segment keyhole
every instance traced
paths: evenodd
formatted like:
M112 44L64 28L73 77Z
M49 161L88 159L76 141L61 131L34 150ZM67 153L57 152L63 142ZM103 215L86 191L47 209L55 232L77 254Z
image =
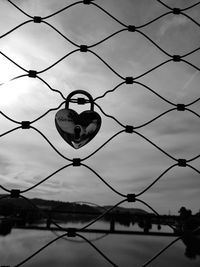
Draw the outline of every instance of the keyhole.
M75 137L76 140L80 138L81 128L81 127L77 125L77 127L76 125L74 129Z

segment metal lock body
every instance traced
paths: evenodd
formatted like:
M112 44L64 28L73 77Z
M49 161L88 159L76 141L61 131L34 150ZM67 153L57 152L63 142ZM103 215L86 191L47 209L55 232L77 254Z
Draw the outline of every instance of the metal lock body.
M66 100L65 108L60 110L56 113L55 120L55 124L58 131L64 140L70 145L76 149L80 148L86 144L91 141L98 132L101 126L101 118L98 113L94 111L94 101L91 95L87 92L83 90L75 90L69 94ZM82 94L87 97L90 104L90 110L86 110L79 114L74 110L69 108L69 103L72 97L77 94ZM84 102L80 104L85 104L85 100Z

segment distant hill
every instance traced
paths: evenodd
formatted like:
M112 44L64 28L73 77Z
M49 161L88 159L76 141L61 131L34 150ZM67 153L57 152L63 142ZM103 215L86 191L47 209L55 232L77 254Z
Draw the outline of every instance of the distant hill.
M111 212L117 213L115 212L124 213L128 213L134 215L143 215L150 214L146 211L141 209L135 208L127 208L121 207L117 207L115 208L110 212L113 213ZM112 206L104 206L105 210L106 209L112 208Z
M11 209L24 209L22 210L34 209L34 205L41 209L41 210L46 211L51 210L57 212L62 212L83 213L87 214L86 213L90 214L95 213L101 213L105 212L105 210L109 209L113 206L97 206L83 203L67 202L58 201L52 200L48 200L37 198L29 199L29 202L25 199L21 198L13 198L7 197L9 198L4 198L0 200L0 210L2 210L2 208ZM124 214L135 215L144 215L149 213L141 209L129 208L119 207L115 207L110 213ZM4 196L6 195L0 195L0 198ZM33 203L33 205L30 204Z

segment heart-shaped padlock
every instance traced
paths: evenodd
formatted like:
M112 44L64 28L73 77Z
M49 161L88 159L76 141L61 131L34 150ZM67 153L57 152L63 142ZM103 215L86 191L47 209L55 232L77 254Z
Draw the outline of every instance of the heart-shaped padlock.
M99 130L101 126L101 118L98 113L94 111L94 101L91 95L87 92L83 90L75 90L69 94L66 100L66 104L64 109L59 110L56 114L55 119L55 124L58 131L62 137L68 144L77 149L83 146L92 140ZM69 102L72 97L77 94L83 94L88 98L91 105L90 110L83 111L80 115L75 111L73 109L69 109Z

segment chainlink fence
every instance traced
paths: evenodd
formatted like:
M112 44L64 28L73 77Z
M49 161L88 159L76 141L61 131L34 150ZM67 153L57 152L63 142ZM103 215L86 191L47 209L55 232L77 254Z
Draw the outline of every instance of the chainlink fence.
M7 0L11 6L16 8L20 12L24 14L27 20L0 36L1 39L18 29L22 27L26 24L34 23L35 24L43 24L51 30L56 32L63 38L74 46L74 50L65 55L53 64L42 70L27 70L1 51L0 54L19 68L25 73L12 79L12 80L21 79L29 76L31 84L31 79L38 79L48 87L53 92L60 95L61 101L58 107L49 109L42 115L36 119L31 121L17 121L0 111L1 115L13 123L16 127L0 135L2 137L20 129L31 130L37 132L52 148L59 156L66 160L67 164L31 187L24 190L14 189L10 190L1 185L0 188L8 193L1 198L11 197L12 198L23 198L32 205L35 209L39 210L39 208L23 195L44 183L54 175L71 166L76 167L82 166L86 168L112 191L121 197L120 202L115 205L81 228L71 228L65 229L51 219L51 224L55 226L57 230L65 230L64 234L58 236L27 258L12 267L23 266L28 261L56 241L64 237L79 237L90 244L91 248L94 248L111 266L119 266L114 262L90 240L80 233L102 218L122 203L128 202L132 203L139 202L150 209L154 213L159 216L155 209L140 198L166 174L170 170L178 167L183 168L190 168L195 172L200 174L200 170L191 165L200 155L197 155L192 158L175 158L137 130L174 111L183 112L189 112L200 119L199 114L192 110L193 105L198 102L200 97L191 102L186 104L182 103L175 103L162 96L152 88L144 84L141 80L142 77L165 65L174 62L178 64L181 62L190 66L199 72L200 68L191 62L187 60L188 56L194 53L199 53L200 47L182 55L176 54L171 55L161 47L142 31L148 26L149 28L152 23L170 15L175 16L181 16L185 17L193 23L196 27L200 27L200 25L197 21L187 14L187 11L195 8L200 2L198 2L186 8L172 7L159 0L154 0L166 8L167 11L142 25L127 25L106 10L101 5L101 1L89 0L77 1L61 9L54 13L44 17L37 16L32 16L28 14L17 5L17 1L13 1ZM94 99L95 106L107 117L121 126L121 131L117 132L96 150L84 158L70 158L62 154L34 124L51 112L58 110L65 104L66 98L58 88L52 88L50 84L39 76L75 53L91 53L117 76L122 81L114 87ZM134 134L140 136L144 141L148 142L166 156L173 160L174 163L158 176L154 180L151 184L147 185L145 189L138 193L124 194L120 192L110 185L103 177L87 164L87 160L97 153L113 139L120 135L126 134ZM100 44L117 35L120 35L121 32L126 32L133 35L137 33L154 45L160 51L167 56L167 60L153 67L144 73L137 76L129 76L125 77L120 74L92 49ZM98 104L98 100L103 98L108 94L112 93L113 97L116 90L125 84L130 85L140 85L156 96L170 105L169 109L161 114L143 124L136 126L123 124L115 117L105 113L101 106ZM66 12L66 17L68 12L72 7L92 5L98 10L104 13L121 26L121 29L115 32L103 39L91 45L82 44L80 45L71 40L47 20L62 12ZM152 262L171 246L183 237L185 233L181 233L180 235L145 263L141 266L147 266ZM70 99L71 102L79 104L87 104L88 99ZM168 225L173 229L173 225ZM2 82L1 86L5 85Z

